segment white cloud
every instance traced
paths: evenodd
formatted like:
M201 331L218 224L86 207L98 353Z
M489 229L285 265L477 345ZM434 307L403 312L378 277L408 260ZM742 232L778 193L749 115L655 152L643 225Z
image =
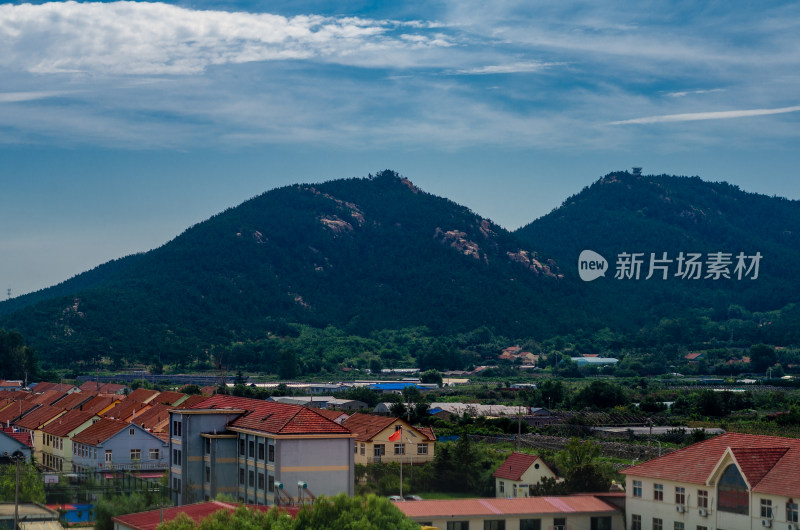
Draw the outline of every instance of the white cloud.
M459 70L456 72L460 74L477 75L503 74L518 73L527 73L539 71L556 66L562 66L566 64L562 62L542 62L533 61L529 62L515 62L506 64L494 65L489 65Z
M61 96L65 94L64 92L54 91L29 91L27 92L0 92L0 103L14 103L38 100Z
M723 92L726 90L717 88L719 89L696 90L690 91L682 91L668 92L665 96L678 98L679 97L685 97L689 95L699 95L713 93Z
M707 120L728 119L771 115L795 112L800 111L800 106L787 107L770 109L734 110L730 111L708 112L688 113L645 117L611 122L610 125L639 124L646 124L670 122L677 122Z
M357 63L360 57L386 49L450 46L450 42L438 35L413 34L414 30L425 33L429 26L420 22L401 23L396 21L363 19L354 17L338 18L309 15L289 17L269 14L193 10L162 3L133 2L81 3L71 1L32 5L0 5L0 66L38 74L67 73L156 75L161 74L196 74L213 65L294 59L316 59ZM401 30L407 33L399 37L394 33Z

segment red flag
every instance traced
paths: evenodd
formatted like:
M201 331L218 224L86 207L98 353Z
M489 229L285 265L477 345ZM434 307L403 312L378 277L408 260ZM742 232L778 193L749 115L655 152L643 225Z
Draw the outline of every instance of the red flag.
M402 433L402 429L398 429L389 437L389 441L397 441L401 439Z

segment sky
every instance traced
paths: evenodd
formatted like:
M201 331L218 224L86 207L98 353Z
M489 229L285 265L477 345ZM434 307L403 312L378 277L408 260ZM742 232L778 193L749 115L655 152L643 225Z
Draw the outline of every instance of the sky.
M728 181L748 191L800 200L800 3L787 1L511 1L439 0L395 2L283 0L268 2L198 0L171 2L0 2L0 300L48 287L112 259L158 247L196 223L273 188L294 183L360 177L388 168L397 171L426 191L449 198L511 230L531 222L607 173L642 165L645 174L697 175L709 181Z

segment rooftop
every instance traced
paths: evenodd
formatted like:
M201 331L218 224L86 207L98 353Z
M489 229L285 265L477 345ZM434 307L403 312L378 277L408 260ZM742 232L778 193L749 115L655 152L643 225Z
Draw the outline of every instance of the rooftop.
M580 496L509 498L487 498L444 500L428 500L409 502L398 502L394 504L409 517L416 518L494 516L498 514L509 515L536 515L540 516L566 514L609 514L617 512L616 508L593 496Z
M113 518L114 521L127 527L139 530L156 530L160 523L174 520L181 512L197 523L202 519L220 510L233 511L240 505L218 501L200 503L168 508L125 515ZM243 505L247 508L253 510L268 511L270 507L265 506ZM293 517L297 514L298 508L282 508Z
M520 481L523 474L541 457L536 455L513 452L509 456L492 475L497 478L505 479L513 481Z

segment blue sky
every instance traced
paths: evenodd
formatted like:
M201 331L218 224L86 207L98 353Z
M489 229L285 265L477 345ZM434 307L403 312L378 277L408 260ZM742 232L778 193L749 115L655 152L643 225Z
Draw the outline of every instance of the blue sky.
M796 2L602 2L475 1L365 2L291 1L262 2L197 0L182 2L45 2L0 4L0 286L18 295L52 285L108 260L161 245L191 225L262 192L286 184L361 176L390 167L428 191L450 198L512 230L554 209L567 197L608 172L641 164L647 173L693 175L732 182L749 191L800 199L800 5Z

